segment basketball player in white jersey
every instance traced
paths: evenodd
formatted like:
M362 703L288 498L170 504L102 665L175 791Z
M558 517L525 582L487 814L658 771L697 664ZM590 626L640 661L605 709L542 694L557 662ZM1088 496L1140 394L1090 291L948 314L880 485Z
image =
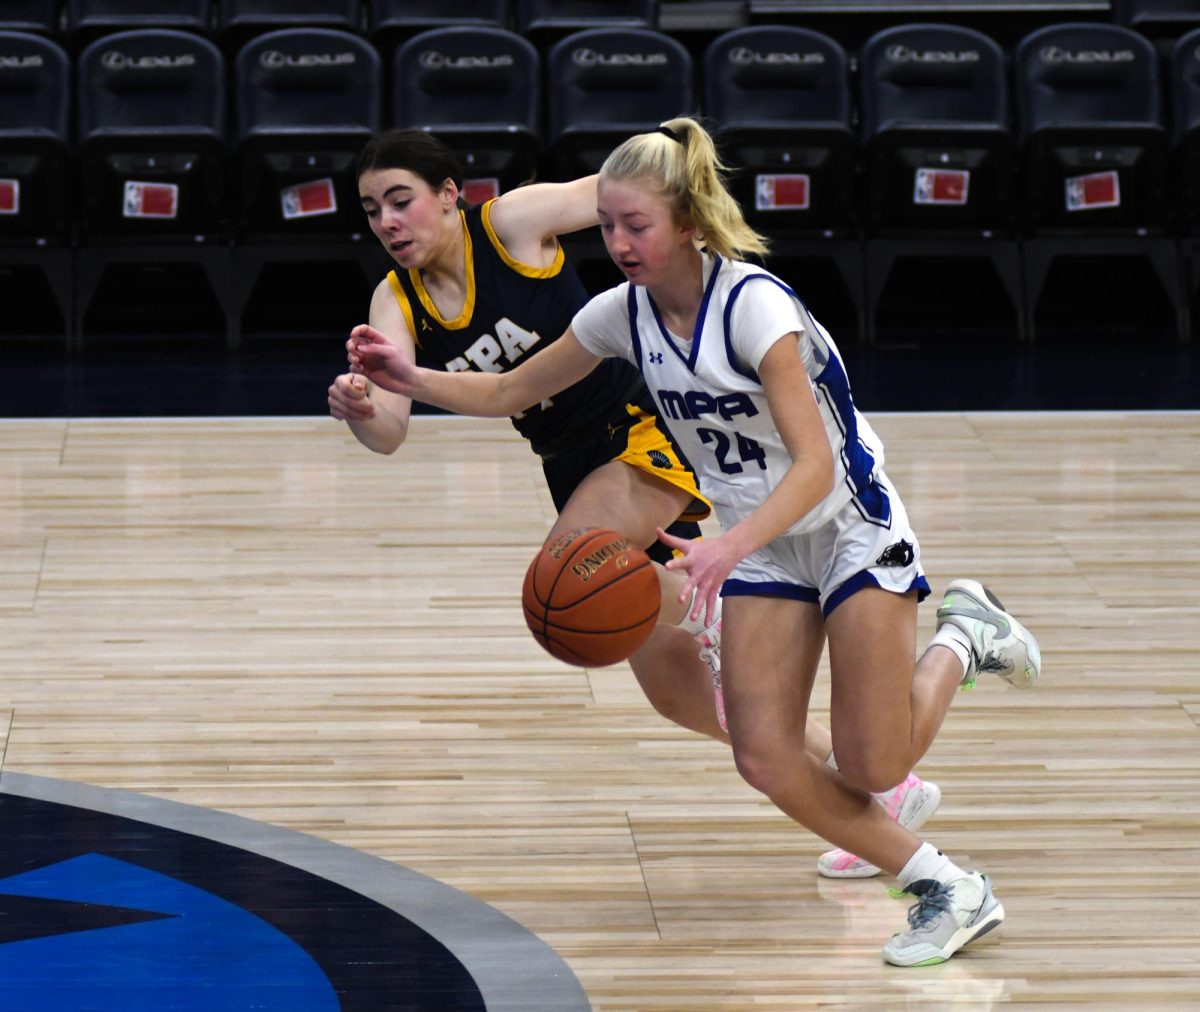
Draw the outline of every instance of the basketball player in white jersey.
M960 867L886 814L870 795L898 782L928 749L959 687L990 671L1023 688L1035 683L1041 664L1036 639L977 581L953 580L939 609L939 629L914 666L917 604L928 588L902 502L882 470L884 448L855 407L836 346L783 281L738 258L766 249L724 187L713 141L697 122L683 117L623 143L608 157L600 173L597 207L607 250L629 280L580 309L566 333L542 354L505 375L443 374L417 369L381 335L357 327L347 345L352 368L391 390L465 414L505 415L583 378L606 357L622 357L640 367L661 415L688 456L722 524L721 536L692 542L659 532L681 555L666 565L688 575L680 600L709 615L724 594L722 679L732 746L739 773L787 814L823 838L895 875L915 900L907 927L884 945L884 959L902 966L937 964L999 924L1005 915L986 875ZM832 735L837 763L819 761L802 744L811 691L826 638L830 649Z

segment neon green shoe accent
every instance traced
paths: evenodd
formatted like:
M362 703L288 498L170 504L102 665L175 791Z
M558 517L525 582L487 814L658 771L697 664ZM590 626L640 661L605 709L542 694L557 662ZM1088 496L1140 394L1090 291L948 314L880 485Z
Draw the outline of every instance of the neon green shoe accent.
M894 887L889 887L887 891L890 898L898 900L907 898L916 899L915 895L904 890Z

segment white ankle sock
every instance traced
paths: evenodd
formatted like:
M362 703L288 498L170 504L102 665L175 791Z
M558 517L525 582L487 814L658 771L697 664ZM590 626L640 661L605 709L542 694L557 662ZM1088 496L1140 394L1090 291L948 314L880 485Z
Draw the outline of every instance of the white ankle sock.
M897 876L900 885L905 888L921 880L931 879L944 883L948 883L966 874L930 843L922 843Z
M936 631L929 643L930 647L937 645L945 647L953 651L963 665L964 676L970 668L972 657L971 642L967 634L953 624L943 623Z

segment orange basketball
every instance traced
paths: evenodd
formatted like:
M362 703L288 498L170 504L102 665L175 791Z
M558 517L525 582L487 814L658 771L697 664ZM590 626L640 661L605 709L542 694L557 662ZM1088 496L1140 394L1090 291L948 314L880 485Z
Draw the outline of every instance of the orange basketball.
M615 531L593 528L567 532L538 551L526 572L522 600L526 622L537 641L551 654L564 662L583 667L603 666L625 660L648 639L656 623L660 607L660 586L653 564L646 553Z

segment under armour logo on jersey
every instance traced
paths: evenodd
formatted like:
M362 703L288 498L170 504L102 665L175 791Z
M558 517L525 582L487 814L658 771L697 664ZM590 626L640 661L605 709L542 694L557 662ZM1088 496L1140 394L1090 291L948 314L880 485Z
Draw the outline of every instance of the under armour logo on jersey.
M663 353L659 352L650 352L648 356L649 362L652 364L663 364Z
M914 550L913 545L904 539L887 547L876 561L876 565L883 566L898 566L902 567L911 565L914 560Z

